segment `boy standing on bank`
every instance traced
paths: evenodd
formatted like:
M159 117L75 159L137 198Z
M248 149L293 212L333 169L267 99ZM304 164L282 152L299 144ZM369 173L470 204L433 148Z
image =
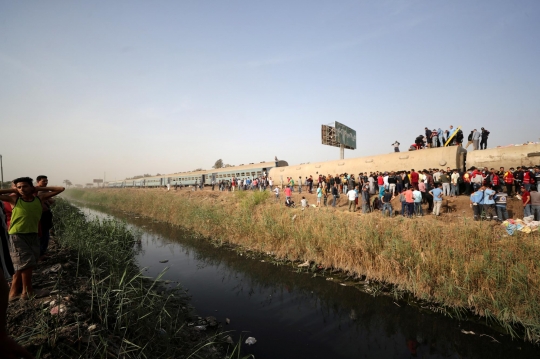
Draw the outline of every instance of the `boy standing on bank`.
M40 244L38 236L38 230L39 224L42 214L42 203L64 191L65 187L34 187L32 179L28 177L22 177L14 180L15 189L0 190L0 200L9 203L12 207L12 214L9 232L10 237L9 241L10 253L14 266L15 272L9 295L9 301L20 298L27 299L40 293L34 293L32 286L32 271L38 261L40 254ZM15 193L17 196L10 196L5 194ZM36 192L40 192L37 196L33 196Z

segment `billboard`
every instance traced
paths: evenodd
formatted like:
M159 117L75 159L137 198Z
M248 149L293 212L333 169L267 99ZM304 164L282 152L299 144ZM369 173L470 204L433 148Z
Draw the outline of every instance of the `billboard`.
M336 137L338 143L345 145L345 148L352 149L356 149L356 131L336 121L335 123Z
M103 183L103 180L101 179L95 179L94 178L93 183Z
M334 126L328 125L322 125L321 132L322 144L336 147L340 147L342 144L347 149L356 149L356 131L338 122L334 122Z

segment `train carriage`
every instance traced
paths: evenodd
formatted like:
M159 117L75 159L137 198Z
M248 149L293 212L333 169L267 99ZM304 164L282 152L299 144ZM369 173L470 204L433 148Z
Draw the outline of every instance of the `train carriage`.
M272 168L269 173L275 183L283 186L287 184L287 178L292 177L296 182L300 176L303 180L307 177L312 176L315 178L321 175L333 175L345 173L354 174L379 171L400 171L405 170L410 171L411 169L420 170L431 168L440 168L463 169L467 152L466 150L459 146L453 146L433 149L428 149L415 151L401 152L379 155L306 164L283 167Z

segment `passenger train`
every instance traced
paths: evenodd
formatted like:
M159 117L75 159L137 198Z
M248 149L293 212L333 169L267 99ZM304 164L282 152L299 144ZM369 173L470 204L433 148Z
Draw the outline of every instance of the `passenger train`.
M199 184L209 185L214 181L230 180L234 177L243 179L256 177L266 174L273 179L274 183L281 185L286 184L288 176L295 179L321 175L349 173L355 174L366 172L384 171L419 170L431 168L447 168L464 170L473 166L479 168L486 167L490 168L526 166L528 167L540 165L540 144L529 144L473 151L469 151L459 146L454 146L403 152L396 152L387 154L289 166L286 161L264 162L257 164L242 165L206 171L189 172L127 180L108 182L107 187L160 187L168 184L184 186Z
M253 163L245 165L226 167L218 169L177 173L166 175L115 181L111 181L107 183L107 187L113 188L138 187L160 187L168 185L191 186L196 184L211 185L214 180L216 184L222 181L229 181L233 178L254 178L263 175L267 175L272 168L289 166L286 161L279 160L272 162L261 162L257 164Z

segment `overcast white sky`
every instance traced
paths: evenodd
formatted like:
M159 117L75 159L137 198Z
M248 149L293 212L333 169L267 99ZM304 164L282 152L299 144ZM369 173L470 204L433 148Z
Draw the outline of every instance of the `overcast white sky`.
M167 173L211 167L219 157L231 164L273 160L275 155L291 164L338 159L339 149L320 145L320 125L339 121L357 130L357 151L346 151L346 158L392 152L391 142L398 140L405 149L425 127L463 126L465 136L473 128L487 127L491 132L489 146L538 141L540 110L540 1L236 1L0 1L0 153L3 157L5 179L46 174L54 185L65 179L84 184L95 178L119 179L145 173Z

